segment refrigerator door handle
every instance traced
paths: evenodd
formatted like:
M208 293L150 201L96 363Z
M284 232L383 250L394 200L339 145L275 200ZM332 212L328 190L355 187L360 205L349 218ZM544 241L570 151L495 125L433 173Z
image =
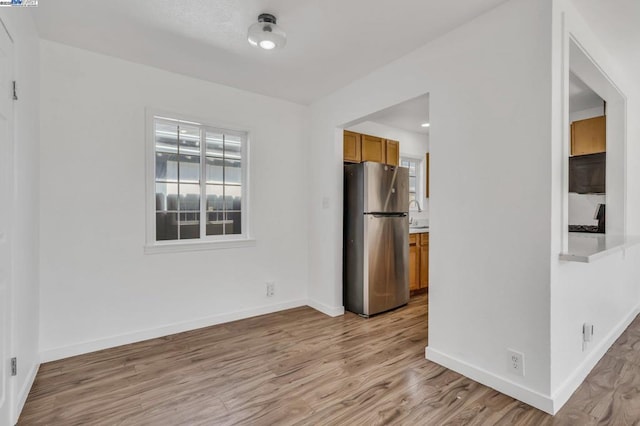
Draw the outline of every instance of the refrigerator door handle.
M407 215L407 213L368 213L372 216L376 218L395 217L406 217Z

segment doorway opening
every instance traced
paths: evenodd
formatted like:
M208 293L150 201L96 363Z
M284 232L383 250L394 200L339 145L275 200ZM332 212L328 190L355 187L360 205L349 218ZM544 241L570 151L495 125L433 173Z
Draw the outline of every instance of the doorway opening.
M565 206L567 228L564 240L564 249L571 252L571 238L586 237L590 234L613 236L624 236L626 232L626 216L625 211L626 187L625 183L626 163L626 137L625 133L626 105L625 97L617 87L592 59L576 40L571 38L569 42L569 66L568 97L568 140L565 144L568 164L566 177L567 199Z
M401 306L407 302L428 304L429 266L429 234L430 230L429 213L430 194L429 181L429 94L427 93L344 124L340 129L343 133L344 229L343 260L343 294L345 309L361 314L359 305L354 306L352 299L363 299L362 304L369 303L366 295L385 293L388 300L395 300L394 307ZM389 240L375 239L368 234L379 227L364 225L362 230L353 230L359 225L351 217L355 208L360 208L353 199L353 182L354 170L376 167L383 169L406 180L406 185L398 178L388 189L379 181L377 189L369 189L372 179L366 183L365 194L370 191L381 192L386 200L395 198L394 190L403 192L397 213L405 215L394 232L401 235L389 234ZM353 291L354 281L368 290ZM398 299L394 292L402 292L406 297ZM387 265L384 269L379 266L383 257ZM363 201L365 216L368 201ZM354 244L358 255L352 255ZM353 274L354 264L359 276ZM394 253L385 253L390 250Z

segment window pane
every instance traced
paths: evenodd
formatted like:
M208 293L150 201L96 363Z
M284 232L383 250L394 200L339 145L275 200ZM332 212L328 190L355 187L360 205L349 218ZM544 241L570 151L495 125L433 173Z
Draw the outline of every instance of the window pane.
M225 234L242 234L242 186L227 186L225 189L225 195L227 210L225 219L227 220L225 228Z
M409 177L409 191L415 193L416 191L416 178L414 177Z
M171 212L178 212L178 185L174 183L156 183L156 210L160 211L165 210Z
M410 202L414 200L416 200L416 194L414 193L409 193L409 200Z
M172 154L160 152L156 152L156 166L155 164L156 180L176 182L177 180L178 162L177 161L178 156L176 154Z
M211 132L206 132L206 155L213 157L222 158L223 154L223 136L221 133Z
M178 237L178 228L177 213L158 212L156 215L156 241L171 240L176 240Z
M241 211L241 205L242 187L238 186L225 186L225 206L226 210L232 210Z
M224 214L223 191L223 185L207 185L207 214L206 235L224 235Z
M225 184L240 184L242 176L241 169L241 160L233 160L225 159L225 172L224 176Z
M207 185L206 206L206 211L220 211L224 210L223 201L223 185Z
M180 182L196 183L200 183L200 156L194 155L180 155L179 158L180 178Z
M156 183L156 211L178 211L178 185L170 183Z
M416 162L412 161L409 164L409 175L412 176L416 177Z
M206 157L206 171L207 183L223 184L223 160L220 158L216 158Z
M156 152L169 153L177 153L178 129L177 124L170 124L156 121L155 126L155 130Z
M200 189L199 185L187 184L179 184L180 198L180 211L184 211L199 212L200 208Z
M240 136L225 134L225 159L241 159L241 144L242 140Z
M206 226L206 235L224 235L224 230L225 232L224 225L225 227L224 214L221 212L215 213L215 217L208 218ZM207 213L210 214L212 213Z
M241 199L242 190L241 186L207 185L207 214L206 235L213 235L238 234L242 233L241 222L241 210L242 206Z
M242 234L241 225L241 212L237 211L238 212L232 211L226 213L225 234Z
M181 124L179 125L180 133L180 147L179 145L180 154L193 155L200 155L200 132L199 128Z
M180 239L194 239L199 238L200 234L200 212L189 212L187 213L180 213Z

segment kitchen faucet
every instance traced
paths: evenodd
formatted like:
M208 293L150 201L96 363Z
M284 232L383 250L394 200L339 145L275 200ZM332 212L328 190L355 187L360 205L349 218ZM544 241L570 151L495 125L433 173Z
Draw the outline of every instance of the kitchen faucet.
M415 203L417 205L418 211L418 212L422 212L422 209L419 203L416 199L411 199L409 203L409 208L411 207L412 203Z

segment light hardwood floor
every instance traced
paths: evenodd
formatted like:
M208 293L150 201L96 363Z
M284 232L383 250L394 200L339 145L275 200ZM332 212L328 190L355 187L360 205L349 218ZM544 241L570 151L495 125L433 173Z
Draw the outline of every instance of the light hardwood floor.
M415 425L548 425L552 424L581 425L599 424L628 425L640 423L640 318L635 321L601 361L559 414L553 417L424 359L427 336L427 294L414 297L407 307L367 320L348 313L342 317L330 318L306 307L244 320L97 352L42 365L19 421L19 425L278 425L298 424L321 425L367 425L382 424Z

